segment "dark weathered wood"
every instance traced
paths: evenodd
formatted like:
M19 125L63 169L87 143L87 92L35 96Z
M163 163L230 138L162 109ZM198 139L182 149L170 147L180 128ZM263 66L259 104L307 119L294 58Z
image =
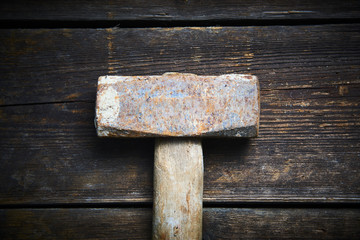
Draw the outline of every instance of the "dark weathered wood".
M96 137L93 121L93 103L69 103L67 104L49 104L1 108L1 170L0 181L4 183L0 185L1 203L91 202L144 201L151 201L152 193L153 139L138 140L134 139L101 139ZM303 112L303 107L268 110L265 104L261 118L260 137L249 141L216 139L203 141L205 160L204 201L359 201L359 130L357 121L359 112L358 101L346 101L349 107L318 105ZM333 104L342 104L344 100L340 99ZM320 104L315 98L310 104ZM277 103L281 106L287 99ZM277 94L280 99L285 96Z
M204 220L203 239L323 239L357 239L360 234L360 210L356 209L277 209L261 208L257 209L221 208L206 208L204 212ZM94 208L68 209L14 209L0 210L0 239L120 239L151 239L151 209L108 209Z
M205 209L204 216L204 229L203 238L206 239L357 239L360 233L359 227L360 225L360 211L356 209L268 209L264 208L252 209L221 208L219 209Z
M1 85L0 92L0 104L11 104L54 101L93 100L95 99L97 79L99 75L104 75L108 73L108 47L106 30L65 30L34 29L30 30L0 30L0 53L3 54L0 59L0 71L4 74L0 81Z
M319 0L314 1L308 0L304 1L292 0L288 1L282 0L271 1L263 0L247 0L243 1L231 0L186 1L170 0L155 0L151 1L137 0L136 1L128 0L100 1L102 0L90 1L81 0L75 1L55 1L16 0L12 1L1 1L0 8L0 19L13 20L25 19L28 20L222 20L245 19L317 19L340 18L358 18L360 13L360 6L359 1L353 0L342 1L338 0L323 1Z
M108 29L0 30L0 68L2 75L0 93L0 105L68 101L95 101L97 77L108 74L127 75L148 75L161 74L167 71L188 72L202 75L207 74L245 73L256 74L259 78L263 94L269 94L277 101L276 92L263 92L267 90L291 90L291 97L301 101L303 92L310 94L312 98L329 98L335 94L339 97L351 97L358 96L359 71L360 59L360 24L351 24L347 25L245 27L185 28L119 29Z
M107 209L95 208L89 209L64 208L60 209L16 209L0 210L0 238L3 239L151 239L151 209L129 208L131 209Z
M21 203L114 202L151 202L152 195L153 140L101 139L96 137L93 124L97 76L109 74L128 75L141 75L160 74L167 71L190 72L201 74L252 73L259 77L261 89L260 137L252 140L212 139L203 141L205 170L204 189L204 202L215 202L261 201L268 202L304 201L309 202L358 202L360 198L360 130L359 125L360 105L360 27L356 24L346 25L250 27L236 28L101 29L45 30L2 30L0 36L0 68L2 75L0 93L0 149L1 163L0 186L0 204Z
M150 201L152 193L152 176L154 144L152 139L137 140L133 139L102 139L97 137L93 123L94 117L94 103L70 103L66 104L49 104L0 108L1 115L0 126L1 135L0 142L1 169L0 180L4 184L0 184L0 203L20 203L81 202Z

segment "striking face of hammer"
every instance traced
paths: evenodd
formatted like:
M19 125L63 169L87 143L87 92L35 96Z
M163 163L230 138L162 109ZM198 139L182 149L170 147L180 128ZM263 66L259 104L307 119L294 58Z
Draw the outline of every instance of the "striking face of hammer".
M257 136L259 124L259 85L256 76L232 74L217 76L199 76L192 74L168 73L160 76L104 76L99 78L96 108L96 123L98 135L108 137L162 137L157 139L155 147L154 196L153 239L201 239L202 213L203 165L201 143L198 138L183 138L187 137L253 137ZM179 138L163 138L165 137L181 137Z

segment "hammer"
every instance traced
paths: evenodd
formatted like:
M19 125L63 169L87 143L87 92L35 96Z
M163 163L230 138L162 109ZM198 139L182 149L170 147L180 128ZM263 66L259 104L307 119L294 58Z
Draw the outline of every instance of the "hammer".
M202 239L203 161L201 137L256 137L258 133L260 105L259 96L259 86L257 78L251 75L232 74L216 76L199 76L194 74L180 73L166 73L162 75L150 76L100 76L98 82L95 123L98 136L103 137L156 137L155 143L153 215L153 239Z

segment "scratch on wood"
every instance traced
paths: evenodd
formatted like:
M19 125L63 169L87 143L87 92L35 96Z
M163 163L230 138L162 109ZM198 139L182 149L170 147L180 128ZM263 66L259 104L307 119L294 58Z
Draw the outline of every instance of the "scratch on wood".
M65 97L66 100L73 100L77 98L82 94L79 93L73 93Z
M114 18L114 13L110 11L110 12L107 13L107 17L109 20L113 20Z
M349 90L347 86L339 86L339 95L343 96L349 93Z
M287 173L290 171L291 167L292 164L290 163L291 159L289 159L285 161L284 164L285 165L282 171L275 171L271 179L272 181L276 181L282 176L287 176Z
M64 29L63 31L63 35L68 38L72 38L72 30L70 29Z
M114 66L115 62L116 63L113 56L114 49L113 45L114 37L113 33L113 29L109 28L107 29L106 30L108 34L107 36L108 44L108 74L112 74L116 73Z
M299 14L308 14L315 13L315 11L298 10L290 10L288 11L266 11L262 12L265 14L274 15L282 15Z
M252 59L254 57L254 53L248 52L247 51L244 55L244 58L248 59Z

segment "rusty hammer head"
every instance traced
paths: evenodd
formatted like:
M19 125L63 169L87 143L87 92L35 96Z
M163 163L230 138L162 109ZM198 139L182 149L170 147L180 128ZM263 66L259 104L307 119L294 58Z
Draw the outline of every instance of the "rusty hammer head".
M186 137L198 136L207 137L253 137L257 136L259 124L259 85L256 77L249 75L232 74L217 76L200 76L192 74L171 73L155 76L103 76L99 78L96 106L96 123L98 136L120 137Z

